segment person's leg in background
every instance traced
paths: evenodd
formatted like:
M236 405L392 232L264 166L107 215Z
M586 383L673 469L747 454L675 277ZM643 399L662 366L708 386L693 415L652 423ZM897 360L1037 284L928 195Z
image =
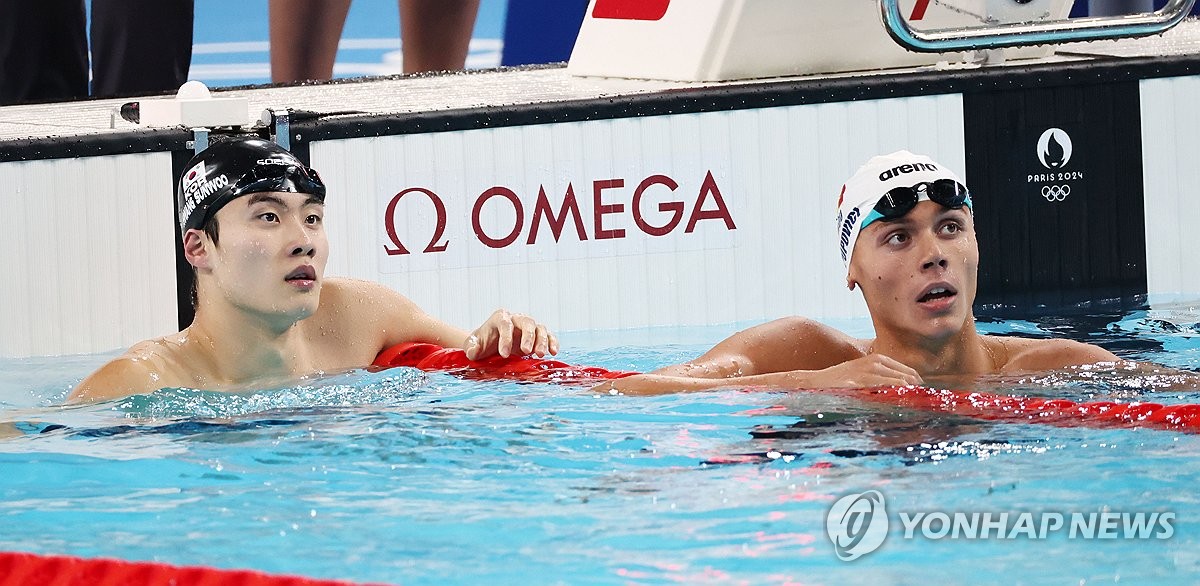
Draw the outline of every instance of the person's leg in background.
M464 68L480 0L399 0L404 73L411 73L425 71L459 70Z
M83 0L0 0L0 105L24 102L69 100L88 96L88 79L86 13Z
M192 54L194 7L193 0L92 0L91 28L93 81L92 94L99 97L125 96L176 90L187 80Z
M350 6L350 0L269 0L269 26L271 77L274 83L283 83L304 80L322 80L331 78L338 45Z

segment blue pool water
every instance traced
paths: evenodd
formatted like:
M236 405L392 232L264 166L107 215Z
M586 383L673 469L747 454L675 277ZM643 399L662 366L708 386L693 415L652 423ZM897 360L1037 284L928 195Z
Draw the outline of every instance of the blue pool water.
M405 369L344 374L239 396L174 390L88 407L58 408L71 386L108 356L0 361L0 419L24 430L0 443L0 550L162 561L384 583L731 583L766 584L1191 583L1200 570L1199 435L1148 429L1104 429L987 422L866 403L817 393L729 391L649 397L612 396L563 385L468 381ZM825 531L827 510L842 495L878 489L891 512L1175 513L1169 539L1071 539L1064 531L1039 539L906 539L897 519L880 549L850 563L839 560ZM1200 366L1200 311L1185 303L1163 308L1071 315L1050 319L983 319L981 330L1042 336L1054 333L1103 344L1124 357L1193 369ZM732 327L564 335L565 361L644 371L693 357L733 331ZM1164 380L1081 373L981 382L980 390L1091 400L1143 398L1165 403L1200 403L1198 386L1148 393ZM869 322L834 323L856 335L869 335Z

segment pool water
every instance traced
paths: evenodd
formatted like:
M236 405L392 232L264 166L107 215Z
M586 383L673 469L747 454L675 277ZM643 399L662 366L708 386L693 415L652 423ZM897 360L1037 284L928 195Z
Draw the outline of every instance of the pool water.
M991 422L893 407L820 393L726 391L646 397L599 395L579 386L472 381L402 369L314 378L292 387L235 395L174 390L86 407L57 407L75 383L112 355L0 361L0 421L17 423L18 433L0 441L0 550L158 561L384 583L723 583L768 584L1189 583L1200 571L1200 435L1149 429L1105 429ZM881 491L893 516L900 512L1174 513L1173 532L1167 539L1081 539L1059 532L1042 539L906 539L895 517L882 547L854 561L840 561L826 532L826 513L840 496L868 490ZM1053 319L981 317L982 331L1036 336L1065 335L1103 345L1124 357L1193 370L1200 367L1200 309L1178 302L1164 307L1068 313ZM564 361L617 369L646 370L692 358L738 328L733 326L563 335ZM1085 372L983 381L978 390L1088 400L1151 400L1162 403L1200 403L1200 386L1186 380ZM855 335L870 336L868 321L832 322Z

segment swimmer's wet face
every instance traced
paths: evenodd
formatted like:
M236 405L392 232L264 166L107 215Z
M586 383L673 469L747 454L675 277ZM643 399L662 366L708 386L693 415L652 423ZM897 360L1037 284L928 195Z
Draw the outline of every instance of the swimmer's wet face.
M930 341L949 336L974 323L972 308L976 290L978 258L969 192L955 173L929 157L902 151L870 158L843 186L838 203L838 235L849 288L861 287L878 334L888 333Z
M184 235L184 247L189 260L198 271L205 260L195 255L208 248L217 251L221 211L237 201L246 206L248 197L262 203L260 195L267 193L289 193L305 195L310 203L320 208L325 196L325 186L316 171L306 166L291 153L274 143L257 138L241 138L214 143L187 163L186 170L179 180L176 193L181 231ZM193 304L199 306L198 286L193 288ZM274 197L276 205L285 205L285 198ZM296 284L309 279L292 279Z
M308 194L281 192L262 192L235 199L220 209L215 216L221 227L221 240L219 248L203 231L192 229L186 240L205 247L203 257L198 259L197 270L205 272L212 285L207 292L218 293L239 310L287 325L308 317L317 310L323 273L328 259L328 245L323 223L324 206L320 199Z
M929 340L944 339L973 324L973 303L976 292L979 254L972 217L965 207L948 208L931 201L921 201L907 214L897 219L876 221L865 228L856 243L849 272L849 280L860 287L877 330L885 328L894 332L907 332Z

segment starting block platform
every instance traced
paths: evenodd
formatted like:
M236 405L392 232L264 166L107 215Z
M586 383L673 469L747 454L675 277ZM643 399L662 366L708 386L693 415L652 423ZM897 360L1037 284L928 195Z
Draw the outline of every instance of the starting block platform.
M884 69L963 62L970 57L961 52L919 53L907 51L881 32L879 0L593 0L583 23L568 69L576 75L662 79L685 81L714 81ZM1066 19L1073 0L960 0L952 3L935 0L901 0L899 7L913 28L932 30ZM1007 59L1041 58L1053 52L1050 45L1003 50Z

